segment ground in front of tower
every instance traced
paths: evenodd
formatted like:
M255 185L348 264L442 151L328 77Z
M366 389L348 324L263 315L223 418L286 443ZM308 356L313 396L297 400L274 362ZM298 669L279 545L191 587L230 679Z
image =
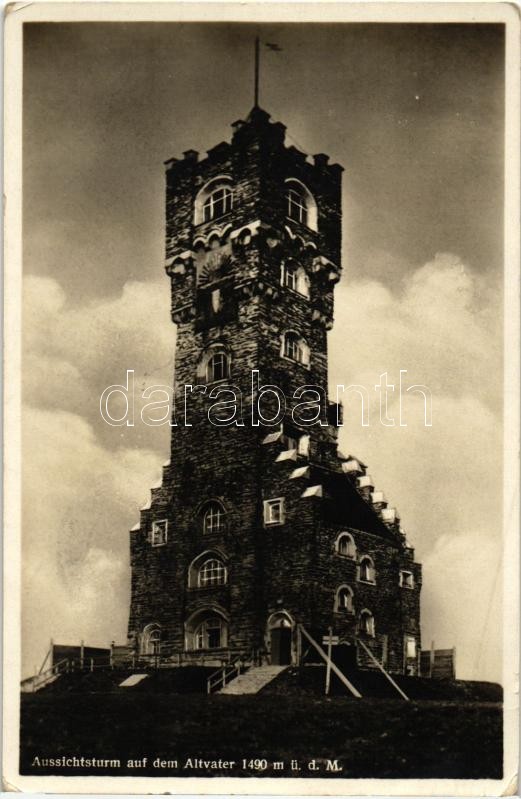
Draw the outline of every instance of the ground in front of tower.
M194 776L360 778L502 778L502 703L495 701L404 701L397 699L356 699L345 696L323 697L299 695L212 696L152 693L132 691L127 694L30 694L22 696L21 774L190 777Z

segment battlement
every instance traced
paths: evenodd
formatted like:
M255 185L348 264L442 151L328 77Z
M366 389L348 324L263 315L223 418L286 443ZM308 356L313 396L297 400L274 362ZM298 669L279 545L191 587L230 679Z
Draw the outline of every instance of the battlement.
M167 226L166 251L167 260L191 248L195 234L202 235L213 226L218 216L221 223L225 221L235 230L257 220L280 231L286 227L314 242L325 256L338 264L340 259L341 221L341 179L343 168L337 164L330 164L327 154L319 153L311 158L292 145L286 146L286 127L280 123L271 121L268 113L255 106L246 119L233 122L231 142L222 142L209 149L204 159L194 150L185 151L182 159L173 158L166 161L167 205ZM206 205L214 191L222 193L213 205ZM288 213L288 195L291 190L294 201Z

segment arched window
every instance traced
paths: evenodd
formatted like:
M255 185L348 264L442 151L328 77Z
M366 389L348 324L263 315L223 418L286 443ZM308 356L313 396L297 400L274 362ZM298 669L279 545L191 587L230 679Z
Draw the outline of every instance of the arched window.
M299 185L293 182L288 184L287 193L287 214L291 220L292 219L302 224L307 225L308 217L307 199L305 194Z
M185 623L185 647L187 651L194 650L203 650L225 648L228 644L228 617L225 611L217 605L212 605L205 608L199 609L188 618Z
M213 534L222 532L225 527L225 521L226 513L222 505L218 501L213 501L206 506L203 512L203 533L208 534Z
M194 205L194 224L196 225L218 219L231 211L233 206L233 196L232 181L229 176L222 175L215 178L208 182L197 194Z
M354 613L354 598L352 589L348 586L342 586L336 591L335 600L334 611L341 613Z
M229 378L231 375L231 358L224 343L216 342L208 347L202 354L197 366L197 378L202 382L210 383Z
M189 589L194 589L208 587L218 585L225 585L228 581L228 569L226 563L226 558L223 552L216 548L206 550L193 559L188 568L187 580Z
M226 352L222 350L219 350L212 354L209 358L206 365L206 382L209 383L228 378L230 375L230 367L229 358Z
M375 571L374 564L372 560L369 556L363 556L360 562L359 571L359 579L364 582L375 583Z
M198 573L198 584L200 587L204 587L216 585L224 585L227 581L227 570L222 561L216 558L209 558L203 562Z
M216 615L208 618L201 622L197 627L194 633L194 648L198 650L209 649L217 649L226 645L224 641L225 639L224 631L225 623L221 617Z
M299 294L308 298L309 298L309 280L305 271L300 265L289 259L282 267L282 285Z
M155 623L151 623L144 628L141 638L141 653L145 655L156 655L160 653L161 639L161 628L159 624Z
M309 347L304 339L297 333L293 331L290 331L284 334L282 354L287 358L307 366L310 361L310 352Z
M286 181L286 189L287 215L290 219L308 227L313 230L317 231L317 206L313 196L306 186L297 179L291 178Z
M206 222L223 216L232 209L233 199L233 193L228 186L222 186L214 191L206 200L203 206L203 221Z
M352 535L348 533L341 533L338 537L335 543L335 549L338 555L352 559L356 558L356 546Z
M365 609L361 611L359 619L359 631L360 633L371 637L375 637L375 624L373 614L369 610Z

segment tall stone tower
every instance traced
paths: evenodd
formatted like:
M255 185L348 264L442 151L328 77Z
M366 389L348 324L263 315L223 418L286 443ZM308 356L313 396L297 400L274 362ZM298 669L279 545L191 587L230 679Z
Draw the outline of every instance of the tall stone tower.
M138 652L179 659L215 662L235 656L261 656L275 664L296 662L298 624L320 638L330 626L355 653L361 666L367 661L361 639L392 672L416 672L420 646L419 601L421 570L401 531L397 514L374 487L363 463L337 451L337 433L341 409L327 399L327 334L333 324L333 290L340 277L342 167L320 154L312 158L285 143L285 127L256 106L245 121L234 122L231 143L219 143L202 160L194 150L166 163L166 271L171 280L172 320L178 325L174 383L175 411L170 461L164 466L162 484L151 491L151 500L131 534L132 579L129 638Z

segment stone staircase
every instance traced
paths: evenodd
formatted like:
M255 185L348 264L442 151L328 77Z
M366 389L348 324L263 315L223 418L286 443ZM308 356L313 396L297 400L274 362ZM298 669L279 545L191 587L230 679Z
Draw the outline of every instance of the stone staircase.
M246 672L242 673L232 680L223 688L218 692L222 694L241 695L258 693L263 687L269 683L283 671L289 667L285 666L263 665L264 666L252 667Z

